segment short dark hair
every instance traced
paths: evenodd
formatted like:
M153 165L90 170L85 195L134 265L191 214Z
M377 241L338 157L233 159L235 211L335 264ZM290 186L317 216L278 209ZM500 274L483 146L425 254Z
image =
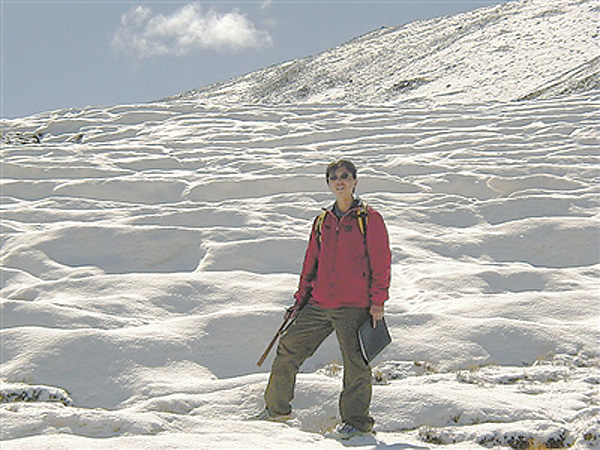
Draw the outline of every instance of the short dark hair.
M341 159L336 161L332 162L327 166L326 173L326 179L328 183L329 181L330 175L337 170L342 167L347 169L355 180L357 177L357 169L355 165L350 161L346 159Z

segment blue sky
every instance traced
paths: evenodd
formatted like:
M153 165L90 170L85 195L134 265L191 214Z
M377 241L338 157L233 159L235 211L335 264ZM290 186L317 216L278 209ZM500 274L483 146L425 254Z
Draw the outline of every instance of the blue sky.
M197 2L175 1L108 1L65 0L57 1L1 0L1 117L10 118L61 108L108 105L151 101L204 86L271 65L315 54L382 26L396 26L417 20L456 13L505 2L501 0L443 1L348 1L298 1L288 0Z

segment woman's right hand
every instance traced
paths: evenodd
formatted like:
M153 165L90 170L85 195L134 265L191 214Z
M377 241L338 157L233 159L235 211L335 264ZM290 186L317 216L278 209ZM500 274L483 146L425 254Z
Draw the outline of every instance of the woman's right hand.
M296 317L299 311L299 307L296 305L294 305L288 308L287 308L286 312L284 316L284 320L288 320L293 321Z

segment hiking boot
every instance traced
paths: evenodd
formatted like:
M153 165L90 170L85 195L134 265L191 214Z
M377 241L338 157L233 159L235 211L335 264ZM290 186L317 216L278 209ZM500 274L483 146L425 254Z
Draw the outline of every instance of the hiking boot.
M275 422L286 422L293 418L292 417L291 414L285 415L279 415L271 413L266 407L258 414L252 417L253 420L263 420Z
M371 431L363 431L349 424L345 423L339 426L334 430L333 436L339 439L345 440L350 439L356 436L371 436L375 433Z

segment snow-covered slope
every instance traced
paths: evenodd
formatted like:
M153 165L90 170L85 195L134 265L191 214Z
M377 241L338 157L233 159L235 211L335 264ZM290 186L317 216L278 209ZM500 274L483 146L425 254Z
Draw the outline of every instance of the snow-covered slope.
M324 182L324 165L344 155L359 165L359 194L383 214L390 232L393 256L393 280L386 314L394 341L375 362L373 410L378 436L360 442L367 448L557 448L591 449L600 446L598 348L600 254L598 250L600 92L584 81L597 76L597 59L583 55L587 49L572 52L572 65L547 63L545 79L522 77L512 68L499 83L497 93L512 85L514 98L536 93L523 101L450 104L431 88L436 80L413 88L429 101L382 104L202 104L195 95L155 103L67 110L2 121L2 250L0 398L1 448L6 449L40 448L341 449L345 445L322 435L337 422L337 398L341 382L338 351L332 338L302 367L294 403L295 418L289 425L244 420L260 409L272 354L260 370L255 364L292 300L312 218L333 199ZM539 16L539 21L559 20L596 7L594 2L553 2L554 15L539 1L493 8L429 23L447 25L448 50L464 17L480 17L479 35L502 24L502 17ZM484 63L477 53L468 58L467 43L474 43L474 24L460 46L467 61ZM223 98L238 99L230 81L220 87ZM387 37L404 29L379 31L383 50ZM466 82L456 70L450 79L456 86ZM240 78L238 95L253 91ZM523 58L517 46L511 61ZM281 96L294 82L282 83ZM539 70L540 56L529 70Z
M568 94L584 92L600 89L600 55L592 60L581 65L576 68L565 73L555 79L543 85L523 98L526 99L542 98L546 99Z
M443 102L474 102L505 101L523 98L561 77L569 77L570 72L589 63L600 55L600 2L596 0L520 0L452 16L417 22L400 27L383 28L316 55L278 65L184 94L184 98L194 98L203 102L281 103L316 102L356 102L365 103L400 102L410 99ZM597 61L593 75L593 85L598 86Z

